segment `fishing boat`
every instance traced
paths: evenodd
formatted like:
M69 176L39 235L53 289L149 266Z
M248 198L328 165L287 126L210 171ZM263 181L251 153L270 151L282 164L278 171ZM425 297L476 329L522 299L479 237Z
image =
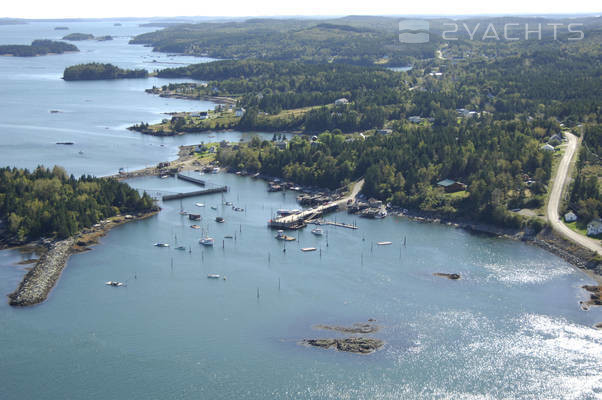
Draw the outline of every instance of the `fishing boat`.
M184 246L179 246L174 249L179 250L183 251L186 250L186 247Z
M288 236L284 234L283 230L278 230L278 232L276 236L274 237L278 240L288 241L292 241L296 240L294 237Z
M318 227L319 228L315 228L311 230L311 233L317 236L321 236L323 235L323 231L322 229Z
M305 248L301 248L301 251L304 252L309 252L316 251L317 249L313 247L309 247Z
M220 275L218 274L208 274L207 277L209 279L219 279L220 277Z
M169 247L169 244L167 243L155 243L154 246L159 247Z
M381 242L377 242L377 245L390 245L393 243L389 241L383 241Z
M204 246L213 246L214 244L214 239L210 237L204 237L199 240L199 243Z
M199 225L194 224L190 226L191 228L195 229L199 229L202 227Z
M108 286L119 287L124 286L124 284L120 282L116 281L109 281L104 284Z
M219 217L219 216L215 218L215 221L219 223L224 223L225 221L223 217Z
M198 202L194 204L198 207L202 207L206 206L202 203L198 203Z

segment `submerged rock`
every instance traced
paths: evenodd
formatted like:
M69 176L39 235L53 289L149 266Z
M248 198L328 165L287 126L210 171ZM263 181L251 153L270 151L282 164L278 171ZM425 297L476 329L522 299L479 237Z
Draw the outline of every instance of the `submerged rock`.
M340 326L318 325L315 326L316 329L331 330L344 333L355 334L368 334L377 332L380 328L379 326L371 324L357 323L349 327Z
M321 339L305 339L301 342L306 345L328 349L334 347L340 351L362 354L369 354L374 352L381 348L384 344L382 340L370 338L352 337L351 338Z
M460 279L461 276L459 274L455 273L433 273L434 276L444 277L449 279L452 280L456 280Z

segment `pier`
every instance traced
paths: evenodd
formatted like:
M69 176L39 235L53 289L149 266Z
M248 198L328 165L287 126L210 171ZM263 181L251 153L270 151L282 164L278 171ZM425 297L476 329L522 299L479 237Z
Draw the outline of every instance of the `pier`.
M331 221L325 220L321 220L317 219L319 220L308 220L307 223L309 224L313 224L321 226L322 225L327 225L351 229L358 229L357 225L353 224L348 224L340 222Z
M205 187L206 184L205 181L200 179L188 176L181 173L177 173L177 178L180 179L196 184L200 186Z

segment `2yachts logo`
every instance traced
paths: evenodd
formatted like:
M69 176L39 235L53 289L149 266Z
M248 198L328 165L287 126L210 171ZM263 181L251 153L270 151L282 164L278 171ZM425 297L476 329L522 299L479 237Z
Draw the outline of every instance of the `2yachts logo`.
M573 23L569 24L557 23L540 23L533 25L517 23L506 23L502 25L496 25L492 23L484 24L478 23L470 25L466 23L450 23L442 23L442 39L448 41L455 41L460 39L479 40L485 41L490 40L498 41L541 40L544 34L555 40L559 40L559 33L563 33L562 38L569 41L575 41L584 39L584 32L579 29L584 23ZM399 25L399 42L404 43L427 43L430 39L430 23L425 20L400 20Z

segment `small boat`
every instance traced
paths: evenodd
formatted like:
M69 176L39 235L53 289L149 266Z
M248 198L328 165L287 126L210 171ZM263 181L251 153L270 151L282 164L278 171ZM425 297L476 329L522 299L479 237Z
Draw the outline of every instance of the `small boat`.
M189 220L198 221L202 220L201 219L201 215L199 214L190 214L188 215L189 219Z
M208 274L207 277L209 279L219 279L220 277L220 275L218 274Z
M206 206L202 203L196 203L194 204L198 207L203 207Z
M301 248L301 251L304 252L309 252L316 251L317 249L313 247L310 247L306 248Z
M387 211L381 211L377 213L374 217L374 218L378 219L382 219L386 217L387 215Z
M210 237L204 237L199 240L199 243L204 246L213 246L214 244L214 239Z
M217 206L211 206L210 208L213 210L217 210Z
M186 250L186 247L184 246L179 246L174 249L179 250L183 251Z
M389 241L383 241L381 242L377 242L377 245L390 245L393 243Z
M169 178L169 175L162 175L161 174L160 179L165 179Z
M223 237L226 239L233 239L233 236L231 235L227 235Z
M56 142L57 145L74 145L74 142Z
M227 206L232 206L233 204L233 203L229 201L225 201L223 204Z
M159 247L169 247L169 244L167 243L155 243L154 246Z
M108 286L119 287L124 286L124 284L120 282L116 281L109 281L104 284Z
M243 212L244 210L245 209L238 207L234 207L234 206L232 207L233 211L239 212Z
M296 209L292 210L288 210L280 209L281 210L277 210L277 214L281 216L287 216L296 214L300 212L300 210Z
M296 240L296 238L289 236L285 235L283 231L282 230L278 230L278 232L276 236L275 237L277 240L292 241Z
M323 234L323 230L320 228L315 228L311 230L311 233L317 236L322 236Z
M194 224L194 225L189 226L194 229L199 229L202 227L199 225Z
M213 167L212 173L214 174L218 174L220 172L220 168L219 167L215 167L214 169Z
M224 223L225 221L223 217L219 217L219 216L215 218L215 221L219 223Z

